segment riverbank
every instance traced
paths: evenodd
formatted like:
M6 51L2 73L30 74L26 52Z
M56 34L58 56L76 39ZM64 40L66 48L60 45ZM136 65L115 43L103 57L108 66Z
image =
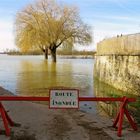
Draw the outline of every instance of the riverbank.
M111 127L112 123L111 119L100 117L96 114L92 115L85 112L82 112L78 110L54 110L48 109L48 106L31 102L19 101L17 102L3 102L4 105L9 114L16 124L17 123L21 125L22 126L16 127L12 127L11 131L12 129L11 137L7 137L2 133L4 129L2 125L2 121L0 121L0 130L1 128L0 140L77 140L75 139L84 140L95 140L93 139L100 140L125 139L130 140L128 139L138 140L140 136L140 132L139 131L135 132L129 130L127 126L125 126L125 130L123 130L123 137L119 139L116 135L116 131ZM6 95L10 95L12 94L8 91L0 87L0 94L1 96Z

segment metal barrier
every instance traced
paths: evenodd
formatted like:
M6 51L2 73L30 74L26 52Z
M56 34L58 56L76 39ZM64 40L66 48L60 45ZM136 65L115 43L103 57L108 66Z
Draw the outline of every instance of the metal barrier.
M130 124L134 130L137 130L137 126L132 117L129 113L126 107L129 102L134 102L137 100L134 98L126 98L128 97L118 98L102 97L79 97L78 100L81 101L101 101L106 102L110 101L114 102L117 101L121 102L120 108L116 118L113 124L113 127L118 129L117 135L120 137L122 134L122 126L124 115L125 114ZM1 115L4 125L7 137L8 136L10 136L10 127L9 129L8 125L13 126L15 125L13 124L15 124L7 113L4 107L1 102L2 101L50 101L50 98L48 97L27 97L23 96L25 97L19 96L0 96L0 111ZM117 126L118 123L118 128Z

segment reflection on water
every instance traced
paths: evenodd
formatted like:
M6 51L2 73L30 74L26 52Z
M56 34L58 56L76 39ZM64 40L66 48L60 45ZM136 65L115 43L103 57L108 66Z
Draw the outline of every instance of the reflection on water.
M135 102L129 104L128 107L128 109L130 112L135 118L140 125L140 97L133 95L131 95L129 94L116 89L106 84L101 82L95 78L94 81L94 92L95 96L102 97L121 97L125 96L129 97L133 97L137 99L137 102L133 103ZM120 103L118 102L100 102L98 103L97 104L97 108L98 112L102 115L107 116L115 117L117 112L118 112L119 106L120 108Z
M89 95L93 96L93 66L94 60L92 59L58 59L58 63L53 63L49 61L45 61L43 56L11 56L1 55L0 58L0 85L9 90L15 94L20 95L39 95L44 96L48 95L48 90L53 87L65 87L76 88L80 89L80 94L83 95Z

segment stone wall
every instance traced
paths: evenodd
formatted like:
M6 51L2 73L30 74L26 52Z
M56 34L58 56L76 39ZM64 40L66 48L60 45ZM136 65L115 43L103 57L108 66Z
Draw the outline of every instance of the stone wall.
M98 55L108 55L113 54L117 55L115 54L122 55L139 55L140 53L140 33L136 34L127 35L123 36L123 35L107 39L104 40L98 43L97 47L97 51Z
M97 49L97 53L95 67L94 75L100 79L98 80L100 80L108 84L113 86L118 89L125 91L132 94L139 95L140 95L140 41L138 42L137 42L133 40L135 38L137 38L137 40L140 40L140 34L134 34L136 35L130 35L108 39L106 40L104 40L98 44ZM130 45L126 46L127 43L121 43L123 42L134 42ZM115 43L116 39L119 43L117 44ZM128 40L126 39L130 38L132 39ZM133 39L132 38L131 37L133 36ZM139 35L139 39L138 37Z

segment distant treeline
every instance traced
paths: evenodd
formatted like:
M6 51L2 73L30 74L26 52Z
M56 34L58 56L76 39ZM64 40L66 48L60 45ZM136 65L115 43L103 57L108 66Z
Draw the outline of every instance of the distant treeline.
M66 52L62 50L58 50L57 53L59 55L82 55L86 56L89 55L94 56L96 52L94 51L89 51L81 50L83 51L74 50L70 52Z
M43 53L39 50L31 50L27 52L23 52L16 50L9 50L5 52L6 54L11 55L42 55Z
M82 51L74 50L70 52L61 50L57 50L57 55L82 55L86 56L89 55L94 56L96 52L94 51L84 51L86 50ZM16 50L9 50L5 52L3 52L9 55L43 55L43 53L39 50L31 50L27 52L23 52Z

